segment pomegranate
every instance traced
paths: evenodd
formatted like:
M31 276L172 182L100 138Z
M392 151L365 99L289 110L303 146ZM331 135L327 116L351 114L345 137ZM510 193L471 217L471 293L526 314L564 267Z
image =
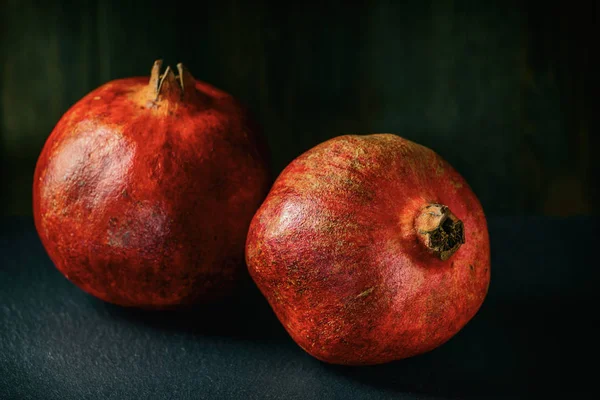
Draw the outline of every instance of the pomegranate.
M486 220L480 203L465 181L451 166L432 150L392 134L339 136L320 144L298 157L283 170L251 222L246 247L246 260L251 276L294 341L309 354L327 363L354 365L380 364L417 355L438 347L455 335L477 312L486 296L490 278L490 249Z
M150 77L135 77L111 81L94 90L72 106L59 121L44 145L36 165L33 187L33 210L36 229L50 258L61 273L85 292L113 304L151 309L172 308L213 301L233 292L247 274L244 262L244 246L248 227L254 213L266 195L271 184L265 147L247 111L230 95L208 84L194 79L188 70L179 63L177 76L169 66L161 73L161 60L155 62Z

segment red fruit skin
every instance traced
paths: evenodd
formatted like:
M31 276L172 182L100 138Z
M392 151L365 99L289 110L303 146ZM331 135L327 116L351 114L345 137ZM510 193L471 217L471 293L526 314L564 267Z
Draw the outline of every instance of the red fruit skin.
M88 293L110 303L149 309L172 308L217 300L231 293L246 273L244 263L244 247L247 230L252 216L268 192L270 180L264 147L247 113L232 96L206 83L198 81L186 88L183 97L173 74L165 83L158 98L155 83L149 85L147 77L126 78L110 82L91 92L73 106L60 120L47 140L36 165L33 188L33 208L35 224L43 245L56 267L73 283Z
M320 144L297 158L284 169L251 222L246 247L246 260L251 276L294 341L312 356L327 363L351 365L379 364L413 356L432 350L450 339L476 314L486 296L490 279L490 248L486 220L480 203L463 178L446 162L430 149L391 134L340 136ZM464 224L465 242L446 262L430 253L417 238L414 222L422 207L429 203L444 203Z

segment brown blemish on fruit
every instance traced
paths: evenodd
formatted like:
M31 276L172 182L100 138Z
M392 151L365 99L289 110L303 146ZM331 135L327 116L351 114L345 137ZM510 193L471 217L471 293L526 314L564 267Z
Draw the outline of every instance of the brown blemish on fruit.
M459 189L463 187L463 185L460 181L452 179L450 181L453 186L457 189Z
M372 293L375 288L373 287L371 287L357 295L356 298L362 298L368 296Z
M444 171L444 168L441 162L436 164L436 168L435 172L437 176L439 176L443 175Z

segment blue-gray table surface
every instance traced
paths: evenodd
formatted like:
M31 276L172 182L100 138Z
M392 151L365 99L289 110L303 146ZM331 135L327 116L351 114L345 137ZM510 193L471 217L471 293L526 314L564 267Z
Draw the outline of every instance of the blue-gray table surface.
M375 367L347 367L327 365L307 355L292 341L253 285L232 301L200 310L174 313L140 311L113 306L92 298L67 281L53 266L40 243L31 218L7 217L0 219L0 399L334 399L538 398L560 393L575 394L588 391L594 386L595 352L598 339L595 280L599 247L598 218L489 217L489 227L492 246L492 281L486 301L474 319L449 342L428 354Z

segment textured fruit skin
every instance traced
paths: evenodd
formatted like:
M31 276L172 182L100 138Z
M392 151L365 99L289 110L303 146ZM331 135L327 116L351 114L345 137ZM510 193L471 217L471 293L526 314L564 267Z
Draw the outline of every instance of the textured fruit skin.
M233 97L210 85L199 81L189 84L183 97L174 76L169 77L159 96L147 77L126 78L110 82L89 93L64 114L47 140L36 165L33 188L33 209L36 228L46 250L56 267L73 283L90 294L110 303L149 309L173 308L217 300L230 293L247 274L244 263L244 247L247 230L252 216L268 192L270 179L264 145L247 113Z
M246 247L246 259L251 276L294 341L308 353L324 362L351 365L381 364L430 351L450 339L476 314L486 296L490 279L490 249L486 220L480 203L463 178L446 162L430 149L391 134L338 136L317 146L298 157L283 170L251 222ZM446 262L436 258L417 239L413 221L424 205L431 202L445 204L464 224L466 242Z

